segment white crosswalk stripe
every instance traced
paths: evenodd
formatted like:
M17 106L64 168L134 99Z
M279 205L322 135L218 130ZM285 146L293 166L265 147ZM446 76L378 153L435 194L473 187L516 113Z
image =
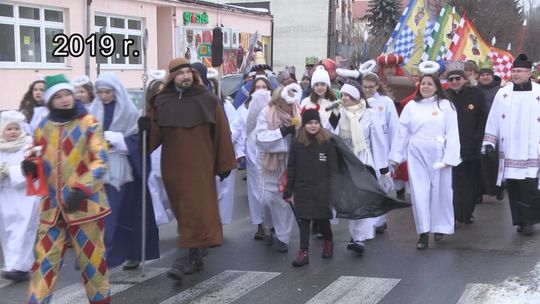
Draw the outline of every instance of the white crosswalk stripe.
M243 271L227 270L180 293L160 303L163 304L173 304L180 303L203 304L207 303L218 304L222 304L231 303L249 292L281 274L274 272L265 272Z
M145 277L140 276L140 271L135 270L133 271L112 271L110 275L110 282L111 295L113 295L124 291L138 283L140 283L160 275L168 270L165 268L153 268L145 267ZM52 304L64 304L85 303L88 301L84 287L81 283L75 283L53 293Z
M349 276L342 276L310 300L305 304L351 304L355 303L368 304L377 304L401 279L374 278Z

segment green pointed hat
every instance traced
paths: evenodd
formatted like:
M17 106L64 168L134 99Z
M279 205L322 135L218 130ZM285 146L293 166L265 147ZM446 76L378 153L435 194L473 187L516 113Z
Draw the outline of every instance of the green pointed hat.
M319 60L318 59L317 57L313 56L309 57L306 57L305 60L305 64L306 66L313 65L313 66L317 64Z
M494 74L493 69L493 63L491 59L490 58L486 58L484 62L480 61L479 64L479 74L485 73Z
M45 103L48 103L53 96L58 92L62 90L68 90L74 93L74 88L72 84L67 79L64 74L56 74L58 75L46 76L44 80L45 82L45 90L44 97Z

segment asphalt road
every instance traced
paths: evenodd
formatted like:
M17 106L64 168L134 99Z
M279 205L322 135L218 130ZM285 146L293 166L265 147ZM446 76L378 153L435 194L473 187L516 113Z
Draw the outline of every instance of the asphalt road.
M111 270L111 284L114 303L270 303L378 303L383 304L406 303L437 303L441 304L488 303L531 304L540 303L540 224L536 228L536 234L531 237L519 236L511 224L507 198L500 203L485 195L483 204L477 205L475 223L457 228L455 234L435 243L431 236L429 249L421 252L415 248L417 237L410 208L390 212L387 232L368 242L364 256L360 257L345 248L349 238L345 219L333 226L335 247L334 257L328 261L320 258L322 240L311 239L311 264L300 268L290 267L298 246L298 231L295 226L288 254L281 254L252 238L256 228L250 222L244 181L238 176L234 220L231 225L224 226L224 241L221 247L210 249L205 262L205 270L185 277L179 284L166 277L165 272L176 256L176 222L160 227L162 259L146 263L144 278L136 271ZM54 303L84 303L84 292L80 284L80 274L74 270L73 254L69 250L58 281ZM25 303L27 283L11 284L0 280L0 304Z

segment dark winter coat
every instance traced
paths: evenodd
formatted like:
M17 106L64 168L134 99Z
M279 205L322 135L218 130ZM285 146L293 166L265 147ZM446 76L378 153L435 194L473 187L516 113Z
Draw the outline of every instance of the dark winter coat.
M458 93L451 89L447 90L447 95L454 104L456 108L457 114L459 131L461 150L461 156L464 161L471 160L479 160L481 155L480 152L484 134L488 111L484 96L480 90L476 88L464 86Z
M485 86L480 84L479 82L477 86L476 86L484 95L487 106L487 110L488 114L493 102L495 96L501 86L501 80L498 76L494 76L494 78L493 82L489 85Z
M307 147L297 141L293 143L289 152L288 164L287 173L288 171L287 193L294 195L294 204L296 211L296 217L306 219L332 219L332 214L330 205L337 192L338 183L337 176L338 173L336 153L334 144L330 141L320 144L314 140Z

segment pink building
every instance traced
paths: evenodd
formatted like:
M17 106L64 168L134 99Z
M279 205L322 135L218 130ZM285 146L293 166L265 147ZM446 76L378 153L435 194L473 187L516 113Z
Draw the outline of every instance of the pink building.
M258 32L257 43L262 47L269 63L271 58L272 17L269 13L193 0L176 1L158 0L95 0L88 6L86 1L50 0L46 1L34 0L10 1L0 0L0 99L0 110L16 109L29 84L40 77L64 72L69 78L88 73L92 81L96 80L98 63L101 71L112 71L117 73L127 88L141 88L143 68L142 55L142 38L144 29L148 29L148 69L166 69L169 61L174 57L190 55L192 60L210 63L212 30L216 25L222 26L224 38L224 73L235 73L241 66L251 35ZM103 48L108 57L101 56L96 42L100 40L100 30L111 36L101 39L109 47L114 40L115 49ZM53 37L63 32L68 39L53 41ZM96 57L87 56L93 45L96 50ZM90 38L93 33L97 33L95 42ZM64 52L71 54L62 58Z

